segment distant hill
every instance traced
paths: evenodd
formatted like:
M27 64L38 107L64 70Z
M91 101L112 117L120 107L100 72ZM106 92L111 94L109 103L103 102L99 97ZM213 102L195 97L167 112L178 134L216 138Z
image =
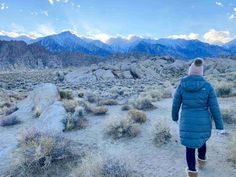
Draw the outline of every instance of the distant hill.
M0 70L22 69L27 68L33 69L35 68L39 69L46 68L58 68L70 66L88 65L92 63L96 63L105 59L103 58L76 52L52 52L48 50L36 43L29 45L22 41L0 41Z

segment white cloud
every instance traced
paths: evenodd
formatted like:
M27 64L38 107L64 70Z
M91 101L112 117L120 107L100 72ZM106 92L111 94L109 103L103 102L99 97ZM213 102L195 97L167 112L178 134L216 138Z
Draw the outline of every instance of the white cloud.
M56 34L56 33L54 29L51 25L45 24L41 24L43 25L39 25L37 30L36 31L36 35L38 32L38 35L43 35L41 36L48 35Z
M0 10L5 10L9 8L5 3L0 3Z
M216 2L216 5L221 6L222 6L224 5L220 2Z
M0 35L12 37L17 37L21 35L20 33L14 32L9 32L2 30L1 32L0 30Z
M228 42L233 39L230 36L230 32L228 31L216 31L215 29L211 29L206 33L205 33L203 37L204 37L205 41L212 44L223 44Z
M235 14L231 14L229 17L229 21L230 20L236 19L236 15Z
M48 0L51 5L52 5L56 2L60 2L67 3L71 0Z
M105 43L109 40L112 36L109 35L104 33L99 33L95 34L90 34L85 37L88 38L96 40L99 40Z
M191 34L186 34L174 35L168 36L168 38L177 39L181 39L192 40L199 39L199 34L193 33L189 33Z
M232 14L230 15L228 19L231 20L236 19L236 6L233 10Z
M48 0L50 4L54 5L52 4L54 4L54 0Z
M48 12L47 11L43 11L40 13L46 16L48 16Z

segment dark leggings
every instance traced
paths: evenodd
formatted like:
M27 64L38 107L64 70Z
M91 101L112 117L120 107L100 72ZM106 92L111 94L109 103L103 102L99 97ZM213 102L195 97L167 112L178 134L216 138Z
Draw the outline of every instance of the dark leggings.
M186 147L186 158L188 166L188 170L195 171L196 171L196 162L195 153L195 149ZM205 160L206 150L206 142L202 147L198 149L198 158L203 159L201 160Z

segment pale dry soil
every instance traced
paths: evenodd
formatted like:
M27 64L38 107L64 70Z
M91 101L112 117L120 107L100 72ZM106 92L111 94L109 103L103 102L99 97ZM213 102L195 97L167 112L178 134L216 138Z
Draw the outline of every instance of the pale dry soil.
M117 140L114 140L104 135L107 120L112 118L114 119L126 116L127 112L121 111L121 106L110 106L108 114L104 116L92 116L88 118L89 124L87 128L82 130L74 131L66 133L67 137L72 139L76 142L88 144L96 147L96 151L103 153L119 154L120 156L125 158L132 163L133 168L142 176L149 177L184 177L185 173L184 170L186 166L185 157L185 148L179 143L178 125L171 121L171 99L167 99L154 103L158 108L154 110L146 112L148 118L147 122L141 125L141 132L136 138L125 138ZM207 144L207 149L208 161L205 169L199 171L199 177L231 177L236 176L236 168L231 163L227 161L227 155L228 145L231 140L233 132L235 132L235 125L225 125L226 129L230 135L217 135L215 129L213 129L211 138ZM17 142L17 135L21 129L27 125L29 125L36 120L31 119L31 120L15 126L6 128L0 128L0 156L0 172L3 172L14 160L9 154L16 148ZM164 118L170 127L172 136L171 141L167 144L157 147L153 142L154 135L153 132L153 125ZM220 103L221 107L235 107L236 102L236 98L230 98L228 99L220 99Z

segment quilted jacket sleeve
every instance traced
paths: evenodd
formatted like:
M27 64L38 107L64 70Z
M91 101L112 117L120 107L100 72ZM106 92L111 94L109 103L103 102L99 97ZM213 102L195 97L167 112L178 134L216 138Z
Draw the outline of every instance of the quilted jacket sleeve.
M181 106L182 102L181 89L181 84L179 84L175 92L172 105L172 120L174 121L178 121L179 117L179 110Z
M216 129L222 130L224 129L223 122L221 115L221 114L219 106L217 99L217 98L214 88L211 86L208 99L209 108L212 115L213 119L214 120Z

